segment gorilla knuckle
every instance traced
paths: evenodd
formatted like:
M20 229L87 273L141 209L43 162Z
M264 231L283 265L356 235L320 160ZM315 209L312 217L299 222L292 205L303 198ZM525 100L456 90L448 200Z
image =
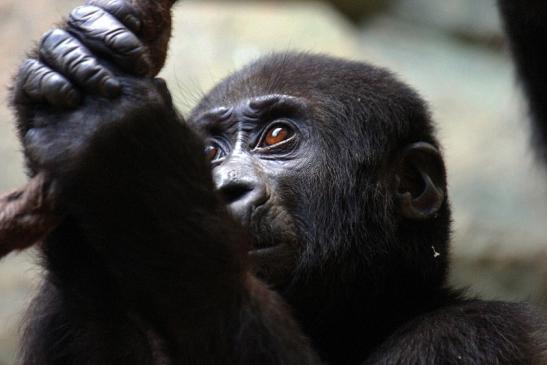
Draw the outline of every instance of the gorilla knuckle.
M51 43L51 39L56 37L55 32L56 34L57 29L52 29L50 30L49 30L45 33L42 36L39 43L39 50L42 51L45 47L49 47Z
M143 58L144 48L141 42L135 34L120 20L114 15L107 11L97 6L85 5L87 6L76 8L70 16L69 25L72 31L76 33L81 42L92 50L99 51L108 55L120 66L124 68L134 69L133 64L141 58ZM126 14L121 17L129 16L132 17L132 14Z
M87 24L96 20L101 17L105 13L102 9L96 6L90 5L83 5L75 8L70 12L69 19L69 24L76 25L78 26L83 24Z
M67 58L74 51L79 47L74 41L73 37L67 32L61 29L54 29L45 34L42 39L39 50L40 56L48 62L55 64L60 62Z
M72 72L75 76L81 82L85 84L92 81L94 76L99 73L103 72L102 68L99 64L94 58L87 56L82 56L78 61L72 64Z
M20 68L19 74L18 76L21 81L26 82L30 76L34 73L40 68L41 64L38 60L31 58L25 60L22 64Z
M108 97L113 97L118 95L121 87L119 83L115 78L113 74L99 64L95 59L89 57L77 64L75 72L81 82L90 88Z
M124 29L114 29L105 36L105 44L111 49L122 55L126 56L130 56L137 55L143 52L143 47L141 43L135 35L128 31Z
M98 7L115 15L122 14L128 12L131 8L128 3L124 0L92 0L88 1L88 5L92 5Z
M105 38L105 45L116 54L114 56L122 66L129 69L134 73L138 75L146 75L150 68L150 62L144 46L134 34L124 29L113 29Z
M68 107L75 106L79 100L79 95L69 81L60 74L50 71L43 79L41 87L42 92L46 100L51 104L55 106Z
M49 67L34 59L28 59L23 63L20 78L22 84L20 87L22 92L18 92L19 96L16 101L22 101L23 96L27 101L41 103L46 102L54 106L75 106L79 100L79 94L65 77L49 68Z
M98 42L104 41L103 39L106 33L115 28L119 28L122 26L112 16L99 7L86 5L75 8L70 14L68 21L68 26L70 30L78 34L79 37L85 44L87 39L95 42L100 41Z
M62 42L67 38L71 36L64 30L59 28L55 28L50 30L43 35L40 43L42 48L43 47L50 47L58 44Z
M27 59L22 66L22 74L21 76L22 88L26 96L34 100L39 100L43 99L42 91L42 85L44 80L49 74L53 73L50 69L37 60L33 59Z
M48 72L42 81L42 86L44 91L52 93L57 93L63 89L68 83L62 76L58 74L53 72Z
M127 1L123 0L93 0L88 2L88 5L93 5L99 7L116 17L120 21L130 28L132 31L137 32L141 29L141 21L136 8Z

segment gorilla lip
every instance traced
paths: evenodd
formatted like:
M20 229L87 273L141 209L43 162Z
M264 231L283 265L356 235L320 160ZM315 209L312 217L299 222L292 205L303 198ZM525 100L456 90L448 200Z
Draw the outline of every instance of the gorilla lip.
M265 247L255 248L248 250L248 254L252 256L266 256L275 255L282 252L287 246L288 245L281 243L279 243L272 246Z
M255 244L258 242L254 241L253 247L249 250L248 251L249 254L254 255L269 255L278 252L277 250L282 250L284 245L285 247L286 245L282 243L272 243L271 245L267 245Z
M252 208L248 215L245 226L251 233L254 237L254 232L257 231L269 210L266 206L266 202L259 205ZM279 245L275 243L271 244L253 240L253 248L249 252L253 251L257 251L269 249Z
M255 236L254 232L258 231L262 225L266 224L268 223L264 223L264 219L267 215L270 210L267 204L267 199L266 201L255 207L251 210L248 216L247 222L244 226L248 229L253 236ZM266 254L271 253L271 251L281 245L283 244L279 242L269 241L268 242L262 241L253 240L253 245L251 250L249 250L249 253L257 253Z

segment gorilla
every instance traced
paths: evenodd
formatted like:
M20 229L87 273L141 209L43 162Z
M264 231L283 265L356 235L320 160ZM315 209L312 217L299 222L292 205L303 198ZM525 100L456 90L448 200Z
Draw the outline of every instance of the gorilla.
M41 246L46 279L29 311L19 362L24 365L107 364L506 364L547 364L547 323L539 311L525 304L484 301L469 297L446 284L450 233L450 211L444 162L425 101L387 70L362 63L302 52L267 55L224 79L197 104L186 120L177 112L164 81L146 76L149 64L140 29L141 15L128 0L98 0L74 10L62 25L46 34L18 71L12 92L12 102L30 176L45 170L65 197L66 218ZM547 52L547 7L540 0L500 1L540 136L545 136L547 115L545 56Z

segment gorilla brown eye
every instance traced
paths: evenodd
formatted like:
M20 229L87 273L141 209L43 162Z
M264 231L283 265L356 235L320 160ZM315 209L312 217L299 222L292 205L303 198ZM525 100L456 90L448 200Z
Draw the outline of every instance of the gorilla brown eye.
M291 137L293 133L291 129L286 126L276 125L268 130L262 142L262 147L267 147L275 145L280 143L286 140Z
M220 148L212 143L205 148L205 154L208 161L213 161L219 158L220 154Z

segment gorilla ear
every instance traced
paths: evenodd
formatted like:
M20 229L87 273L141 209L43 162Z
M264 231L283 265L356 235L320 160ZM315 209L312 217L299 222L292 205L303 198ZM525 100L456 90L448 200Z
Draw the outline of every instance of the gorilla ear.
M401 153L397 162L395 180L396 178L396 193L398 198L400 210L403 217L416 220L424 220L435 217L445 200L446 194L446 174L443 160L439 152L433 145L423 142L419 142L407 146Z

